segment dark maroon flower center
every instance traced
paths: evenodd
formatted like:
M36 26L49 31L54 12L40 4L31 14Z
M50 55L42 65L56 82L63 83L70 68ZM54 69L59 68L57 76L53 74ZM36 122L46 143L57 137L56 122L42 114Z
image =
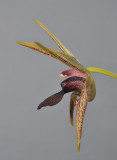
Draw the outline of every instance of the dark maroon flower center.
M86 79L85 79L81 77L74 76L69 78L68 78L61 83L62 90L59 92L51 96L46 99L39 105L37 109L41 109L42 107L51 106L55 105L60 102L63 97L64 94L70 92L75 91L79 93L81 93L84 83Z

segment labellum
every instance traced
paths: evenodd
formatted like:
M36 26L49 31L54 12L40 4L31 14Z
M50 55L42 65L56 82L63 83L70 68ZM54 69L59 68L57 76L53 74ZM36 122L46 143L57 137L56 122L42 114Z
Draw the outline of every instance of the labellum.
M85 82L85 79L80 77L74 77L76 76L68 78L61 83L62 90L59 92L51 96L46 99L39 105L37 109L41 109L42 107L51 106L55 105L60 102L64 95L66 93L74 91L75 93L75 90L77 94L77 92L80 93L81 93L82 90Z
M74 125L73 120L74 106L76 106L76 128L77 140L77 144L78 152L80 152L80 146L82 134L82 127L85 111L86 111L87 103L88 102L92 101L95 97L96 93L96 88L94 80L90 72L96 72L104 74L110 76L114 78L117 78L117 74L108 71L103 69L90 67L91 68L85 68L74 56L55 36L40 22L38 20L34 19L35 22L52 38L62 51L63 52L58 51L54 49L48 48L37 42L33 43L17 41L15 42L17 43L47 55L56 59L62 62L68 66L72 68L66 71L64 71L59 75L62 77L72 76L68 78L61 83L62 90L46 99L41 103L39 105L37 109L41 109L42 107L51 106L55 105L61 101L65 93L72 92L70 100L70 122L72 126Z

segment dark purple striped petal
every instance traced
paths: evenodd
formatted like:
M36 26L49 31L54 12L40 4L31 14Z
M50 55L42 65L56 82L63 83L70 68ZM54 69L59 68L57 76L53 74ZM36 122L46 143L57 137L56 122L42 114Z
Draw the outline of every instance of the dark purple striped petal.
M67 93L73 91L77 91L81 92L85 81L85 79L81 77L73 76L75 77L72 77L68 78L61 83L61 86L64 92Z

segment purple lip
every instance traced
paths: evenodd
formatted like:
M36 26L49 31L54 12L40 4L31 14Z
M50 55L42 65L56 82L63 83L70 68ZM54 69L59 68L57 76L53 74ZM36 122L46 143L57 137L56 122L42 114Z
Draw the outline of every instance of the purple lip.
M43 107L56 105L58 103L61 101L65 93L71 92L72 91L76 91L76 94L78 90L78 93L81 93L85 80L85 79L81 77L77 77L75 76L73 77L68 78L61 83L62 90L59 92L51 96L46 99L41 103L39 105L37 109L39 110L40 109Z

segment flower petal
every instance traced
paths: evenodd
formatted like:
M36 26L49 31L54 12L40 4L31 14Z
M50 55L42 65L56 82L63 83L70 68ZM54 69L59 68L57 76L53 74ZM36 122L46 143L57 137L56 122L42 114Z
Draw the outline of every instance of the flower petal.
M56 105L56 104L60 102L63 97L64 93L65 92L61 91L51 96L46 99L41 103L39 105L37 109L39 110L40 109L43 107Z
M85 112L87 105L87 96L86 85L86 81L85 83L81 93L80 98L77 102L76 100L76 126L77 140L77 144L78 152L80 152L80 145L82 133L82 126Z
M60 60L62 61L62 62L71 67L75 69L79 70L84 73L89 74L89 71L85 68L83 66L66 47L53 35L42 23L35 19L34 20L42 29L48 33L48 34L55 42L62 50L63 51L65 56L66 56L66 59L63 55L59 55L59 58L58 58L54 55L53 57L52 54L51 55L50 51L56 54L59 51L55 52L57 51L55 50L50 49L47 53L47 49L46 52L44 48L40 46L40 48L38 45L36 46L36 44L28 43L29 42L24 42L16 41L16 43L20 44L33 49L43 53L57 59L60 59L58 60L65 58L63 59L67 61ZM37 46L39 47L38 49Z
M27 42L16 41L16 43L32 49L42 53L49 56L54 58L62 62L68 66L75 69L79 69L78 68L76 65L76 63L75 65L73 60L72 62L71 56L69 59L69 56L68 56L63 53L53 49L49 48L46 47L38 42L35 42L36 44L31 43Z
M38 42L35 42L38 47L42 49L42 51L41 52L54 58L57 59L65 64L70 67L76 69L78 69L76 65L74 63L75 60L72 59L74 59L72 56L72 58L65 54L54 49L48 48Z
M47 28L39 21L35 19L32 19L47 33L50 37L51 37L60 48L66 55L69 55L74 57L74 56L62 43L50 32L48 28Z
M75 69L71 69L69 70L64 71L59 75L62 77L72 76L76 76L81 77L87 79L87 74L82 72Z
M73 91L77 91L81 92L84 85L85 79L81 77L74 76L69 78L68 78L63 81L62 80L61 86L65 94L66 93Z
M70 102L70 122L73 127L74 123L73 120L73 116L74 110L75 102L77 99L77 94L76 96L73 92L71 95Z
M67 55L69 59L73 64L74 65L77 67L74 67L83 72L86 72L88 75L88 70L85 68L83 66L74 56L62 43L58 40L58 38L53 35L48 28L47 28L39 21L35 19L33 19L47 34L51 37L60 48L65 54L66 55Z

